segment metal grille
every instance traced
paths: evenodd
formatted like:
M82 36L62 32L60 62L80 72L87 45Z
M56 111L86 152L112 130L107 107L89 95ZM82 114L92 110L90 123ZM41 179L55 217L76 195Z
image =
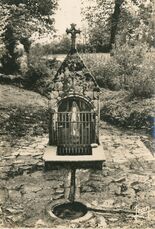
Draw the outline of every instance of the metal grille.
M72 118L72 112L58 112L57 115L56 127L58 152L57 150L58 155L91 155L92 153L91 147L91 143L95 143L96 139L95 128L95 118L96 116L94 112L78 112L76 113L76 117Z

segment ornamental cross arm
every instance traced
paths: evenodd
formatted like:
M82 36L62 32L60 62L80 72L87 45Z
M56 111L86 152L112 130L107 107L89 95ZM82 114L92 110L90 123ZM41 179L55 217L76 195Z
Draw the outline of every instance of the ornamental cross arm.
M72 22L71 27L69 30L67 27L66 32L67 34L71 34L71 41L72 41L71 45L71 49L75 49L76 38L76 34L80 34L82 32L80 30L75 28L76 26L77 25L73 23Z

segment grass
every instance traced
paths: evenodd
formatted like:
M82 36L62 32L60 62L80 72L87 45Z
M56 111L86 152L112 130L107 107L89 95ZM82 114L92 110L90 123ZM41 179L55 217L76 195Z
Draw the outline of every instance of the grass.
M79 54L85 62L89 61L90 58L95 59L97 62L98 60L101 61L99 60L105 61L109 59L110 58L110 54L108 53L79 53ZM60 61L63 61L65 58L67 54L55 54L53 55L49 55L42 57L45 59L50 60L54 58L55 58Z
M0 125L1 127L0 134L8 136L8 140L12 145L16 144L16 141L22 137L27 136L34 136L41 135L48 132L48 103L47 99L43 97L39 94L34 92L25 90L11 85L0 85Z

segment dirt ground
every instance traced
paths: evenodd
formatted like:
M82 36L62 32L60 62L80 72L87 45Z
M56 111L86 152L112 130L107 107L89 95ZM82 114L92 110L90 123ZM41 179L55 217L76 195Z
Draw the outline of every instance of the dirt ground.
M89 212L85 216L77 221L69 221L60 219L53 217L49 214L49 207L55 203L64 201L68 198L69 186L70 170L63 168L59 170L45 171L42 157L48 142L48 117L46 117L47 107L47 100L35 93L9 86L1 85L0 108L1 131L0 140L0 217L0 227L11 227L62 228L105 228L109 229L130 228L155 228L155 158L141 140L147 139L147 136L118 129L104 122L101 123L101 129L100 138L106 158L102 170L96 170L90 169L84 170L80 169L76 171L76 200L86 204L89 208Z

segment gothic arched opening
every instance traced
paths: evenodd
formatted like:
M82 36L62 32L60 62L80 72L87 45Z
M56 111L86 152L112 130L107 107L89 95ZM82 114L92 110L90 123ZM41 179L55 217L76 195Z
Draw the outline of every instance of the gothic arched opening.
M72 96L74 97L69 97L59 102L58 107L58 111L56 120L57 144L58 149L57 151L58 155L90 155L92 154L91 145L92 143L96 143L96 114L93 109L92 104L80 97L76 97Z

